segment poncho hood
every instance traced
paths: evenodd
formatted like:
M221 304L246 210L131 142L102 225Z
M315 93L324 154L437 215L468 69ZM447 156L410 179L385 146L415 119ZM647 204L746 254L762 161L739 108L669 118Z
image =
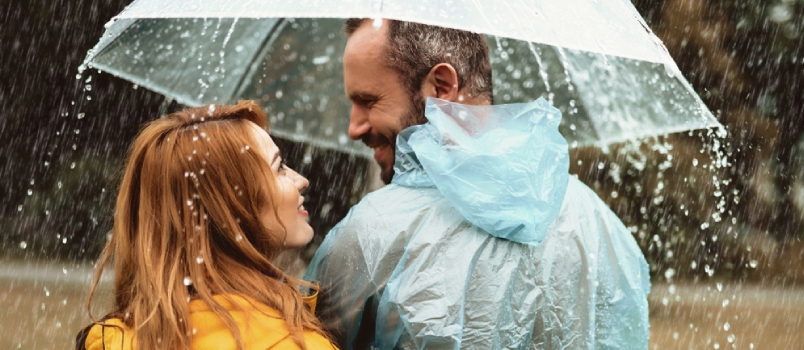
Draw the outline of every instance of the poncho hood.
M548 226L558 215L567 189L569 163L568 144L558 131L562 113L542 99L528 103L487 106L471 106L428 97L425 112L428 122L405 129L397 136L394 184L409 187L436 187L465 219L493 236L525 244L537 245L543 242Z

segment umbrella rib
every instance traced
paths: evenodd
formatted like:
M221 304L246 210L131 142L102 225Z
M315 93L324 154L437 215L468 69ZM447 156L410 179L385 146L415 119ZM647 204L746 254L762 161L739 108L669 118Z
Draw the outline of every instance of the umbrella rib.
M98 48L105 40L102 40L94 47L90 50L91 54L88 54L83 63L78 67L92 68L96 65L93 64L94 59L101 55L102 53L106 52L111 45L116 39L129 31L140 20L132 20L126 27L118 32L114 37L110 37L106 40L104 44L100 49ZM102 35L101 39L104 39ZM107 28L107 32L109 31Z
M251 79L257 70L256 66L260 57L264 57L271 43L277 38L280 31L285 26L287 22L284 18L279 18L269 33L265 38L260 45L260 49L256 51L256 52L249 61L248 68L248 72L242 76L235 86L229 100L233 100L235 97L240 96L245 88L245 82Z

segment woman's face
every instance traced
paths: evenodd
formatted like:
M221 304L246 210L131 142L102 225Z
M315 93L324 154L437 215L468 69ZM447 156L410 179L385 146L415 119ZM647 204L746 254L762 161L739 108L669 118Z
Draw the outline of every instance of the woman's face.
M289 249L301 247L310 242L313 236L313 230L308 221L308 213L303 206L304 198L300 192L309 186L308 180L284 164L280 154L279 149L265 130L250 122L253 127L254 136L260 150L266 156L277 181L278 197L276 201L278 208L278 216L286 230L285 247ZM282 228L276 221L273 213L268 209L263 215L264 224L270 229L281 232Z

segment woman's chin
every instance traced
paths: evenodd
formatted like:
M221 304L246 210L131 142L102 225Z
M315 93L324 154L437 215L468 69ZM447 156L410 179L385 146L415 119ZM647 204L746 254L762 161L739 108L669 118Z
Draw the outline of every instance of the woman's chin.
M299 225L299 229L296 233L291 239L287 239L285 245L285 249L292 249L299 248L303 247L313 240L314 234L312 227L305 221L304 223Z

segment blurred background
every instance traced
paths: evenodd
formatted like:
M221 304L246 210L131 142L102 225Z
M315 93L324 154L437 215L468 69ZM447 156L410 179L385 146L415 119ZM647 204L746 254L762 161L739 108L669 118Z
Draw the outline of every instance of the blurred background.
M794 349L804 342L804 228L804 84L804 0L636 0L634 4L674 58L684 74L729 133L724 138L704 130L612 145L604 149L593 147L572 150L571 172L593 188L625 222L649 260L652 275L651 312L651 349L752 348ZM85 306L92 267L109 232L119 172L126 149L142 123L179 107L162 96L105 73L87 72L78 76L78 66L103 33L103 24L129 4L126 0L4 0L0 6L0 230L0 348L70 348L77 330L90 322ZM281 140L277 141L289 165L310 179L310 212L317 238L298 254L309 260L325 234L367 190L377 186L370 161L360 157ZM104 297L93 316L102 317Z

